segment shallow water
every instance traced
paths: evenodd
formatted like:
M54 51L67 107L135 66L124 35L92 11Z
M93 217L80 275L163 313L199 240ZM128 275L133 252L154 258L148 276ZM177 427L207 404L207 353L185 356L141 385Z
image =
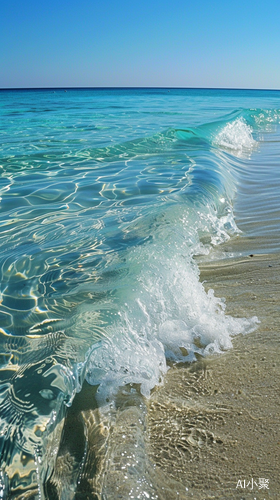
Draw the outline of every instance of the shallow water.
M252 331L259 324L256 317L234 318L225 314L225 304L210 291L206 293L199 279L199 270L194 257L215 258L220 244L246 235L259 241L254 251L279 251L277 206L279 181L277 160L279 151L279 93L274 91L247 91L142 89L56 90L33 91L0 91L0 107L4 125L1 130L1 251L1 332L1 449L3 496L9 489L11 498L18 498L26 491L34 491L34 496L48 497L47 483L55 464L65 413L85 380L97 388L96 398L102 414L109 403L112 425L120 387L124 387L128 399L136 391L140 398L149 397L151 390L162 381L170 363L189 362L213 352L220 353L232 346L231 336ZM64 498L71 498L78 480L76 475ZM261 178L266 184L266 196L259 187ZM144 495L146 478L138 494ZM273 236L267 241L267 230Z

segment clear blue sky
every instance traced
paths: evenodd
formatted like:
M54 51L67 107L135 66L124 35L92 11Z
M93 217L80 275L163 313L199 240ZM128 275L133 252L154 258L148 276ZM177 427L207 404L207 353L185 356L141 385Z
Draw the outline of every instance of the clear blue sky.
M280 88L280 1L238 0L85 0L8 0L2 2L0 13L0 87L101 86L150 86L264 88Z

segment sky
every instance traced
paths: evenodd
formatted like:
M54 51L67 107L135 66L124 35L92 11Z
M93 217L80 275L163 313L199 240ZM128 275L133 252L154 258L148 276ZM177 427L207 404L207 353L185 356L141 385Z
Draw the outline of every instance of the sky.
M230 88L263 88L280 89L280 0L191 0L10 0L2 3L0 11L0 88L61 87L205 87Z

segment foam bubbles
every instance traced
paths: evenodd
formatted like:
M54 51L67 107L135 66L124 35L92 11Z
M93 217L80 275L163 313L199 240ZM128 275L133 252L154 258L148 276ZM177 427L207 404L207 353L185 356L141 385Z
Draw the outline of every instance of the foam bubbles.
M238 153L251 151L256 144L256 142L253 138L252 133L252 129L242 117L237 119L232 122L228 122L216 136L213 142L220 147L227 149L234 153Z
M199 278L199 269L193 258L193 252L199 243L198 233L193 232L189 241L179 237L180 231L187 230L184 226L184 217L178 219L172 210L165 214L165 220L173 221L171 230L169 225L165 225L152 241L142 246L133 248L127 257L131 285L134 281L134 286L123 288L117 298L120 305L115 321L107 328L107 338L101 342L100 347L94 350L88 359L87 381L92 384L100 384L98 392L100 403L111 399L120 386L128 384L139 384L141 393L148 398L152 389L161 382L168 368L167 361L178 362L194 362L200 356L222 352L232 347L232 336L241 333L248 333L256 328L257 318L246 319L234 318L226 314L224 300L215 297L213 290L206 292ZM221 221L217 219L217 225L222 225ZM214 222L209 220L210 227Z

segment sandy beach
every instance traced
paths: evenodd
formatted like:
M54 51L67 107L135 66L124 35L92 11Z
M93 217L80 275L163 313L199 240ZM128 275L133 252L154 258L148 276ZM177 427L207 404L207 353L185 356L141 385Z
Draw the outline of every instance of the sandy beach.
M153 459L164 472L188 487L188 496L195 499L275 499L279 498L280 459L279 454L279 435L280 413L279 384L280 380L279 361L280 348L279 339L279 283L280 255L259 255L235 260L231 259L201 266L201 279L206 281L206 288L213 288L218 296L226 297L228 313L236 316L257 315L261 323L255 332L245 336L237 336L233 342L233 349L220 356L204 359L192 366L174 368L169 371L163 387L154 392L149 405L149 420L150 448Z

